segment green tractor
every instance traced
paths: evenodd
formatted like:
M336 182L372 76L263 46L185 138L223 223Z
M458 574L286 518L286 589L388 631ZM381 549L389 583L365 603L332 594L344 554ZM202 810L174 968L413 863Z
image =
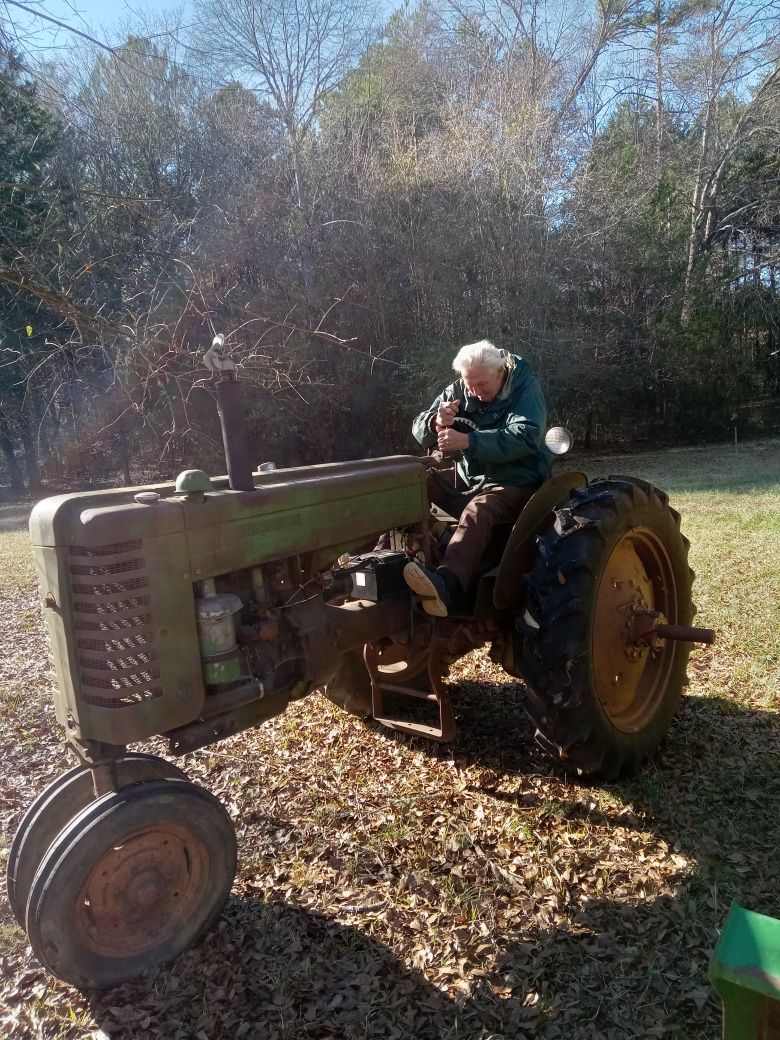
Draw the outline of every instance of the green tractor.
M81 988L108 988L176 956L216 920L231 889L237 863L234 825L219 801L164 758L128 751L128 745L162 735L174 757L211 744L282 713L290 703L318 690L349 711L413 736L447 742L455 735L455 719L445 679L449 663L485 644L508 675L524 683L523 703L538 728L538 740L573 774L610 778L633 769L660 744L680 703L690 642L713 640L709 630L694 629L687 542L665 494L642 480L624 476L590 482L579 471L557 474L536 492L511 530L501 534L459 613L436 620L422 611L403 582L403 566L414 556L431 565L454 520L431 512L426 493L426 459L401 456L289 469L250 464L236 373L225 369L216 384L229 476L211 479L200 471L186 471L173 483L60 496L41 501L31 514L30 531L57 679L56 714L79 763L54 781L30 806L13 840L8 865L8 899L39 960L55 975ZM548 444L565 448L566 436L552 436ZM372 548L389 531L389 548Z

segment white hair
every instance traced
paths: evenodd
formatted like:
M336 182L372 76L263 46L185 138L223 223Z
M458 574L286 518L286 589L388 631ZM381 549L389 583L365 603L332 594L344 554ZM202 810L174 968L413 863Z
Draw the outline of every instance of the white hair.
M480 341L462 346L453 360L453 369L462 375L468 370L476 368L482 368L496 371L505 368L507 363L507 354L488 340L480 340Z

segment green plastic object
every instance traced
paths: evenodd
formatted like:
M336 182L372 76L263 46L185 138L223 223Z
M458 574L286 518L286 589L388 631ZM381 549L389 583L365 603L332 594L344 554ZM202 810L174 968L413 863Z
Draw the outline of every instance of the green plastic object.
M177 476L175 487L177 493L194 493L199 492L204 493L214 490L210 479L204 471L197 469L190 469L182 472Z
M710 963L709 975L723 1002L723 1040L780 1040L780 921L745 909L735 902L731 907L718 943Z

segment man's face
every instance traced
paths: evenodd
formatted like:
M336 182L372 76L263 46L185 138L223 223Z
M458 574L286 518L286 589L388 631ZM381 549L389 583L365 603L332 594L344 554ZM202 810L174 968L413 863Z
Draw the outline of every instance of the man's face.
M475 397L484 403L492 402L497 396L501 389L505 372L505 368L497 369L476 366L464 370L462 376L468 396Z

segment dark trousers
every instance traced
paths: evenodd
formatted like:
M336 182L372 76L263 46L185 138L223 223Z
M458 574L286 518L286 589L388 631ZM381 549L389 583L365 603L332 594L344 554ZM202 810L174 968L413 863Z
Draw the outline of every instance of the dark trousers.
M455 574L464 590L468 588L490 540L493 529L498 524L513 524L537 488L529 487L488 485L485 489L463 490L462 481L459 487L453 487L453 471L430 470L428 474L428 495L430 500L458 520L458 525L450 540L440 564Z

